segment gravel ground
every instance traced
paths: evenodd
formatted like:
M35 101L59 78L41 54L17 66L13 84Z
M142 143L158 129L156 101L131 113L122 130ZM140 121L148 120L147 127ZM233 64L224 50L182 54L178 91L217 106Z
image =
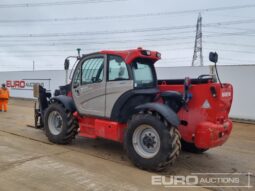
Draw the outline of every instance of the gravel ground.
M42 131L26 126L33 125L33 102L22 100L11 100L9 106L10 110L6 113L0 113L0 191L12 191L17 190L21 191L38 190L42 191L57 190L96 190L100 191L111 190L195 190L248 190L248 188L211 188L206 187L188 188L166 188L161 185L151 185L151 175L191 175L191 173L245 173L249 172L254 174L250 178L251 185L255 186L255 125L240 123L235 123L232 135L225 145L208 151L200 155L182 152L174 166L170 167L164 172L160 173L156 173L139 170L131 164L124 152L122 145L114 142L103 140L92 140L79 137L70 145L65 146L55 145L49 142ZM239 175L242 185L246 184L248 177L247 175ZM254 187L249 189L253 191Z

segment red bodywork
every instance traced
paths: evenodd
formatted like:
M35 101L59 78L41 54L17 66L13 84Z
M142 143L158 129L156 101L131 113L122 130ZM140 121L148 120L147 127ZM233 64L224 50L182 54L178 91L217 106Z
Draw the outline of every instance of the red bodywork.
M150 53L150 55L145 55L141 52L144 51L146 51L141 48L139 48L137 49L121 51L116 51L106 50L99 52L103 54L117 55L121 57L122 57L126 64L130 64L137 58L144 58L149 59L155 62L160 59L160 53L155 51L149 51ZM158 53L158 57L157 55Z
M120 123L108 120L101 119L93 117L82 117L76 112L75 111L74 116L78 119L80 131L79 134L81 136L95 139L96 138L102 138L111 140L119 142L123 142L124 133L124 129L127 127L127 123Z
M219 83L209 82L205 84L192 84L190 90L192 97L188 104L188 112L184 108L179 111L178 115L180 119L187 122L187 127L181 124L178 128L183 139L187 142L193 143L199 148L210 148L218 146L223 144L228 138L231 132L232 128L232 122L229 118L228 114L229 114L232 103L233 95L233 89L232 85L228 84L223 84L222 89ZM183 92L183 85L167 84L162 83L159 87L162 92L171 90L174 91ZM213 98L210 88L215 87L217 96Z
M233 87L229 84L223 84L222 88L219 83L214 83L209 81L208 83L198 84L192 84L190 90L192 97L188 104L188 111L181 109L178 114L180 120L187 122L186 126L181 124L178 128L180 132L182 139L187 142L194 143L199 148L206 148L204 149L215 147L223 144L228 138L232 129L232 123L228 116L231 107L233 96ZM124 131L128 124L125 124L99 118L86 116L82 117L76 111L74 114L78 120L80 129L80 136L82 136L95 139L99 137L123 143ZM139 57L142 58L148 58L155 62L160 59L159 53L155 51L151 51L149 56L141 53L141 49L133 49L135 50L119 51L101 51L102 54L109 54L121 56L127 64L131 64L134 59ZM163 83L158 85L161 92L168 91L174 91L183 92L184 88L183 84L168 84L163 82ZM210 88L215 86L217 96L213 98ZM206 100L209 103L205 104Z

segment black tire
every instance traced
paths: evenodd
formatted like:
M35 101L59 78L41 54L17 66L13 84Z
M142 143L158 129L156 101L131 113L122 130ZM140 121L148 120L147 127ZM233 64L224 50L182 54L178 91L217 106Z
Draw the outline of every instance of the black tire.
M158 115L146 114L138 114L133 116L131 120L128 123L128 127L125 133L124 142L124 146L128 156L133 163L138 167L145 170L157 171L161 171L165 169L168 165L172 165L175 161L177 157L180 153L181 147L180 139L180 135L177 129L168 124L163 118ZM147 125L153 128L158 133L160 140L160 144L159 149L156 155L150 158L145 158L140 155L136 151L134 147L133 140L134 133L137 128L143 125Z
M194 153L199 154L201 154L207 151L208 149L197 148L194 144L195 143L190 143L183 140L181 140L182 148L183 151Z
M72 114L71 112L66 109L65 109L63 105L58 103L54 103L50 105L49 106L47 110L46 110L44 123L45 125L45 129L46 135L51 142L58 144L69 144L74 139L78 132L78 124L76 119ZM60 131L59 134L54 134L50 128L49 123L49 117L52 112L58 112L59 116L61 116L62 120L62 126Z

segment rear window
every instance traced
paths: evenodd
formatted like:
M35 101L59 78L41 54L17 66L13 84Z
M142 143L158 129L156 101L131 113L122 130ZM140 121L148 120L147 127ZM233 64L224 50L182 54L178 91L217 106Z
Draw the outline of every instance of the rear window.
M156 79L154 70L154 66L152 62L148 60L137 60L132 63L132 70L134 78L134 87L137 88L148 88L155 87L156 83Z

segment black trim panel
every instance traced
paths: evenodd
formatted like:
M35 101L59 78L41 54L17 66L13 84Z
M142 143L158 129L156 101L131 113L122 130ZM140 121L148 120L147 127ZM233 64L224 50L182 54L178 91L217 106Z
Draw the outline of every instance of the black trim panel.
M73 99L71 97L63 95L60 95L58 96L53 97L52 96L51 101L58 101L64 105L66 109L67 109L71 112L75 112L76 111L76 107L75 107Z
M155 103L148 103L141 105L137 106L136 109L137 112L145 110L148 110L155 111L162 115L169 123L175 127L178 127L180 123L180 121L177 115L171 108L166 105L154 102Z
M110 119L113 121L124 122L122 123L127 122L127 121L135 112L135 108L139 105L154 101L154 99L159 92L159 89L155 88L151 88L149 89L140 89L130 90L121 95L115 103L112 110Z
M167 85L171 85L184 84L184 79L160 79L162 80L158 80L158 84L161 85L163 84L161 83L166 83ZM193 78L195 79L191 79L191 84L206 84L214 80L211 78L202 78L204 79Z

